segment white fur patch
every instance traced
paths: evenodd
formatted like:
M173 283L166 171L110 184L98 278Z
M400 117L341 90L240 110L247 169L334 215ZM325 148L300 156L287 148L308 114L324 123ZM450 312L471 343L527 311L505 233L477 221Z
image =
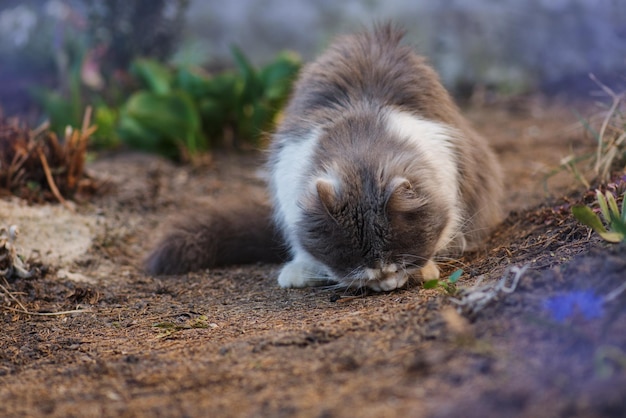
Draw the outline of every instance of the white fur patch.
M284 232L293 255L303 251L297 244L296 233L296 225L301 216L301 209L298 205L303 193L307 188L305 175L309 169L319 134L317 131L312 131L307 138L284 139L285 145L281 150L276 163L272 170L272 187L274 194L274 201L276 212L276 222L280 225Z
M389 131L412 144L416 149L433 167L432 178L427 179L433 183L432 191L450 208L451 220L444 230L436 246L436 252L444 249L452 240L458 232L460 220L459 201L458 170L457 157L454 150L454 143L458 137L458 133L451 127L443 123L422 119L409 113L391 109L387 116L387 126Z
M279 285L284 288L297 288L317 284L322 280L328 279L323 271L323 267L319 263L308 261L303 259L302 254L295 259L285 264L284 264L279 275L278 280Z

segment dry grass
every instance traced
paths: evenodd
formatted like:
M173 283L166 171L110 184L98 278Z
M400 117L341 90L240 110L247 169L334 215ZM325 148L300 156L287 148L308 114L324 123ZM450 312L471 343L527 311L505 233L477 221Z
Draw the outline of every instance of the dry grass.
M625 92L618 94L607 86L602 83L593 74L589 76L611 100L609 108L605 113L598 133L596 137L598 143L593 167L596 179L603 183L608 181L611 175L614 170L622 170L626 167L624 166L626 153L626 108L624 101Z
M598 80L594 75L590 73L590 78L597 84L600 89L599 93L604 101L596 103L596 108L601 109L588 117L578 115L579 121L575 127L582 127L587 134L596 143L595 150L582 154L573 151L561 160L560 164L544 177L544 188L548 179L563 171L568 171L587 189L591 189L593 184L597 185L606 184L616 175L626 173L626 92L618 93Z
M66 198L71 198L81 192L92 191L97 187L96 183L85 175L84 170L88 139L96 130L96 126L90 126L91 110L87 108L81 129L72 129L68 127L62 140L58 139L55 133L49 131L46 124L34 130L27 129L17 118L8 118L0 117L0 194L8 195L12 194L33 202L49 201L56 200L67 206Z

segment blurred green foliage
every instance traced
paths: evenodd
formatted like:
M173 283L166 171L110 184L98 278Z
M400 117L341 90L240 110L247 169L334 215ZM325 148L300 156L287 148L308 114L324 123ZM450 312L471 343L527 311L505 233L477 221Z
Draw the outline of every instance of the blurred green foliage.
M293 80L300 67L300 61L291 54L283 53L269 64L258 69L252 66L240 50L233 49L238 71L227 71L211 77L198 69L184 67L171 69L152 60L136 59L131 68L131 72L143 88L133 93L120 108L118 133L122 141L134 147L176 158L183 156L180 152L192 155L210 148L223 146L226 140L242 141L255 145L259 144L262 134L270 128L289 94Z
M68 98L47 89L34 89L33 93L50 119L52 129L60 133L67 126L80 126L83 109L88 103L94 107L94 123L99 127L95 137L98 145L109 148L124 143L134 148L156 153L175 159L184 159L212 148L222 146L229 142L236 146L242 142L258 146L263 133L270 129L289 94L292 83L300 67L300 61L295 55L288 53L279 54L270 64L256 69L239 49L232 48L237 70L223 72L212 76L197 68L178 67L172 68L151 59L136 59L129 70L135 85L130 94L109 105L102 97L89 92L81 91L80 64L69 73L70 94Z

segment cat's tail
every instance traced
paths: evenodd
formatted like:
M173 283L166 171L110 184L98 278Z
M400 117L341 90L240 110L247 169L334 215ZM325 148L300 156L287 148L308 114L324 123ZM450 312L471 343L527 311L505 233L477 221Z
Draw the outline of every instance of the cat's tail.
M286 256L279 234L273 225L270 206L264 202L238 201L228 202L220 206L212 206L203 211L181 217L171 225L169 231L146 259L144 265L146 272L153 275L172 274L179 274L213 267L261 262L283 262Z

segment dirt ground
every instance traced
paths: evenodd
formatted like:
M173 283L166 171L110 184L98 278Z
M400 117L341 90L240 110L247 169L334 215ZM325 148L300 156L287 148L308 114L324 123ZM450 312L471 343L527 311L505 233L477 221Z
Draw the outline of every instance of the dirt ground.
M593 201L571 174L561 173L544 185L545 175L573 150L580 153L592 144L577 126L571 105L556 105L533 99L508 104L476 107L467 112L479 130L489 136L504 166L509 216L480 251L444 265L443 277L463 267L458 289L488 284L497 296L478 311L473 303L459 307L442 289L425 290L415 282L405 289L379 294L346 294L325 288L281 289L276 284L277 265L238 266L158 279L141 273L141 259L158 238L162 227L173 214L233 195L262 194L261 154L214 154L212 162L202 167L177 166L155 157L128 153L101 157L88 167L95 177L106 179L108 186L90 202L76 203L75 214L60 206L26 207L18 201L1 201L0 214L3 225L18 224L22 233L17 243L38 269L34 278L7 281L2 285L34 315L19 314L17 303L5 293L0 297L0 417L102 417L451 417L626 417L626 293L615 293L626 281L626 246L607 246L572 218L569 208L574 201ZM493 290L504 277L510 292ZM515 267L528 267L514 284ZM74 309L80 312L45 316Z

